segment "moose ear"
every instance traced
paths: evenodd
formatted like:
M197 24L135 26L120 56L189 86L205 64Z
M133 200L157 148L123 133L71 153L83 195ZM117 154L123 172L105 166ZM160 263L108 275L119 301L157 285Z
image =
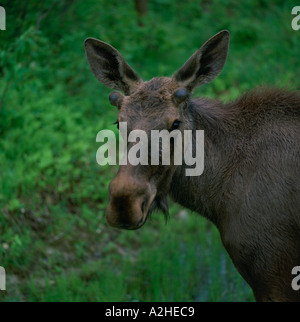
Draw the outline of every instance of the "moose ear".
M177 82L183 87L191 91L195 88L205 84L213 80L219 75L223 68L227 58L229 49L230 35L228 31L225 30L220 32L206 42L183 66L180 70L175 73L174 77Z
M122 91L128 96L134 89L141 81L141 80L137 74L128 64L117 50L110 45L99 40L92 38L86 39L84 44L87 58L88 62L93 73L98 80L106 86L112 89Z

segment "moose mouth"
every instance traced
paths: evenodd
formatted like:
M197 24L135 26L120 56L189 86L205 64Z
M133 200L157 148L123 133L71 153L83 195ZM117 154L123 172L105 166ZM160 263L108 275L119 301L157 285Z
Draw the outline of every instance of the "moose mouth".
M147 216L143 216L140 221L136 226L132 225L125 225L127 224L117 227L119 228L127 230L137 230L142 228L146 223L149 217L149 212L145 215Z
M143 215L141 219L140 220L137 225L129 224L121 224L116 228L119 228L129 230L137 230L143 227L146 223L151 214L149 210L147 210L147 201L143 202L141 208Z

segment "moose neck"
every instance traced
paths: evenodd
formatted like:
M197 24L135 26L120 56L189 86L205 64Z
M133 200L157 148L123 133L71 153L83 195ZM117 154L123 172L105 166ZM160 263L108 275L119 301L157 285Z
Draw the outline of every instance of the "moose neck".
M204 130L204 135L205 139L204 146L204 173L200 176L186 176L186 165L178 166L178 167L173 177L170 189L170 194L174 201L191 210L202 214L217 225L218 221L219 212L221 208L222 196L222 187L224 176L221 165L231 152L233 148L228 142L233 140L227 140L230 136L230 127L228 119L225 116L225 105L218 101L203 99L198 99L191 101L187 109L187 115L190 120L192 130Z

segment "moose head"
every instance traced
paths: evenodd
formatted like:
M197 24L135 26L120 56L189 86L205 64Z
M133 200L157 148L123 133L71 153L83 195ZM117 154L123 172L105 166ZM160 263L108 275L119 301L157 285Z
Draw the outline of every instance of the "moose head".
M93 38L88 38L85 42L86 55L91 69L96 78L104 85L117 91L112 92L109 97L110 103L119 109L118 123L126 122L129 131L142 130L148 133L153 130L181 131L195 129L195 125L187 111L192 91L196 88L211 81L219 75L227 59L229 43L229 31L222 31L210 39L196 52L190 58L172 77L160 77L144 82L129 65L118 51L109 44ZM177 167L173 164L168 166L162 165L142 165L134 166L129 164L121 167L116 177L111 183L109 188L110 194L110 202L107 213L107 220L114 227L130 229L139 229L145 222L150 212L158 208L166 214L168 212L167 197L172 179Z

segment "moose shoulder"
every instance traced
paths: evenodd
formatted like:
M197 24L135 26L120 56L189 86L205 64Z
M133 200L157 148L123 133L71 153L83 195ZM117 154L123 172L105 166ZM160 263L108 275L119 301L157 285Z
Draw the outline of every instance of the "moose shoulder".
M291 285L293 278L292 269L300 263L300 94L282 89L262 88L245 94L235 101L227 104L205 98L191 99L193 89L209 82L219 75L226 61L229 45L229 31L222 31L210 39L170 78L162 77L143 82L136 72L131 68L117 50L104 42L91 38L87 39L85 43L86 54L92 71L98 80L108 87L123 92L126 96L116 91L110 95L110 102L119 108L119 122L126 122L131 130L142 129L148 134L153 130L179 130L184 134L185 130L205 130L205 162L204 173L198 177L189 177L185 175L186 164L178 165L133 166L129 164L121 166L117 175L110 185L110 201L107 213L107 220L114 227L130 229L137 229L143 226L151 212L158 209L168 213L167 194L182 205L205 216L215 224L219 230L224 245L237 269L252 288L257 301L300 301L300 292L294 291Z

